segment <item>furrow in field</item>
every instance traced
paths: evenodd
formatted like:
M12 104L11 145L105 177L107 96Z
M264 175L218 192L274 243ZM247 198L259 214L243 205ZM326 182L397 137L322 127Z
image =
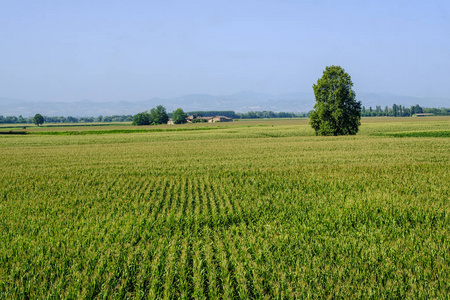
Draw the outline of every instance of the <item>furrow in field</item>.
M193 217L193 225L194 231L193 229L194 234L197 234L201 229L202 223L201 225L202 219L201 213L202 211L202 196L200 188L200 183L198 182L202 179L198 179L193 180L193 209L192 213Z
M191 294L192 296L192 255L190 247L191 247L191 237L187 235L183 235L183 238L180 245L180 256L177 263L178 269L180 270L179 274L178 287L178 293L175 294L175 297L179 299L188 299Z
M228 241L227 245L230 253L231 263L233 265L234 273L234 278L236 282L237 286L237 292L240 299L250 298L254 298L255 294L254 294L252 282L248 280L250 275L246 267L248 264L246 256L242 256L238 248L240 247L244 247L244 245L239 245L240 242L237 238L235 233Z
M208 297L208 293L207 288L205 291L205 272L204 268L202 243L199 239L195 239L193 243L192 253L193 257L192 256L193 262L193 297L197 299L203 299Z
M211 208L209 202L210 195L207 190L207 181L205 177L202 177L197 180L197 182L199 189L199 205L201 208L199 217L201 221L201 223L199 224L202 228L206 226L211 227L212 225L212 221Z
M246 267L249 276L248 280L251 281L253 288L253 298L262 299L262 298L271 299L267 289L268 283L266 276L267 276L267 269L266 265L260 258L263 256L261 247L257 242L255 236L256 233L251 232L248 228L243 230L242 235L238 235L237 238L239 252L241 257L245 258L246 262L247 262Z
M202 195L201 199L202 203L202 209L203 207L202 213L203 227L208 226L206 227L212 228L214 225L214 219L215 215L212 207L211 206L211 196L212 198L210 183L211 185L210 180L204 177L203 177L201 181L200 188Z
M163 276L162 280L164 280L163 285L164 283L163 290L163 299L174 299L177 292L176 278L178 275L179 271L177 263L179 252L178 254L178 249L180 245L180 232L178 232L172 236L170 243L169 249L167 250L166 259Z
M223 203L224 207L223 211L226 222L226 227L236 224L240 222L242 217L240 207L236 202L233 194L234 188L227 188L222 184L217 184L215 187L215 192L219 197L220 201Z
M152 223L156 224L156 223L160 224L161 222L160 214L162 213L165 204L164 191L168 183L168 179L164 178L162 181L160 180L157 181L153 188L152 194L150 196L149 201L150 206L152 210L151 212L152 218L151 217Z
M214 248L215 241L213 235L217 234L215 230L209 230L205 238L204 243L205 243L204 250L204 263L206 271L206 277L208 293L210 299L219 299L223 291L222 285L220 281L220 267L217 263L217 252Z
M166 236L160 238L158 242L158 246L153 257L151 264L151 275L149 281L150 285L149 290L149 298L154 299L158 297L162 294L163 289L165 264L166 262L167 249L170 242L171 237Z
M172 203L175 196L175 191L174 193L175 185L175 181L171 177L167 182L162 194L162 198L164 199L164 203L163 208L161 214L164 218L166 218L170 215Z
M227 247L228 235L228 231L222 235L214 235L215 243L217 246L219 271L220 273L220 279L222 283L223 289L223 299L233 299L238 298L237 287L237 283L234 274L234 267L230 259L230 253Z
M216 181L218 180L211 180L211 182L209 186L210 190L211 198L211 205L213 208L215 215L215 224L220 227L226 226L228 223L228 215L227 210L224 205L224 201L222 196L219 192L217 187L223 183Z
M183 176L183 177L179 178L179 191L177 203L177 208L174 217L177 222L178 226L178 230L183 233L185 232L187 220L186 211L189 204L188 201L187 191L188 187L188 179Z

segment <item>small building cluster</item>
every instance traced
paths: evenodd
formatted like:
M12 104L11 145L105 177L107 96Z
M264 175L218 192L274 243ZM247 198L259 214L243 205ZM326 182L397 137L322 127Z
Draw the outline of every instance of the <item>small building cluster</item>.
M233 120L234 119L224 116L204 117L199 117L192 115L191 115L186 118L187 123L205 122L209 123L224 122L232 122ZM167 124L172 125L174 124L173 120L171 119L170 118Z
M211 123L222 122L232 122L233 120L234 119L224 116L205 117L197 117L193 115L191 115L186 118L186 121L190 123L194 122L194 120L206 120L202 122L206 122Z

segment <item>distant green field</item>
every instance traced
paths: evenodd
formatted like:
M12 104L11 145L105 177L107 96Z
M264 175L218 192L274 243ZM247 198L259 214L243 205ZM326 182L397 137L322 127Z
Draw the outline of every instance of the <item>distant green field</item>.
M185 299L276 298L296 299L301 298L449 298L450 285L450 117L424 118L365 118L357 136L316 137L306 119L240 121L221 124L190 124L178 126L32 127L26 129L27 135L0 134L0 299L181 298Z

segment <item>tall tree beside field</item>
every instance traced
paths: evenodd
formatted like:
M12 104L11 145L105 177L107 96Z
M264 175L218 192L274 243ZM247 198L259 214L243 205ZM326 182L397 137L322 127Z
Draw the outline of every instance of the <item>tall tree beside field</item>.
M352 89L353 84L350 75L345 72L340 66L327 66L322 77L313 86L316 102L314 109L310 116L310 123L317 135L329 136L348 135L353 135L357 133L360 125L361 111L361 102L355 100L355 93Z
M172 115L172 119L175 125L176 124L182 124L187 122L186 120L187 114L180 108L178 108L178 109L174 111Z
M32 120L35 125L38 126L42 125L44 122L44 117L40 114L36 114L33 118Z

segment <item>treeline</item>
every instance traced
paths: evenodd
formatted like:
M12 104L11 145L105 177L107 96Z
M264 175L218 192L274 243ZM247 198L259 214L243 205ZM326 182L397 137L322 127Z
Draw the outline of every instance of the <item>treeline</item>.
M234 119L244 119L267 118L289 118L304 117L308 117L310 113L292 113L284 112L262 111L250 111L246 113L237 113L233 111L192 111L187 113L188 115L192 115L204 117L225 116Z
M66 117L62 116L43 116L45 123L92 123L128 122L133 122L133 121L141 118L148 119L144 124L159 124L159 121L153 121L154 117L150 117L151 111L149 112L144 112L133 115L119 115L91 117L76 117L70 116ZM268 118L291 118L308 117L310 113L295 113L264 111L250 111L246 113L237 113L234 111L192 111L187 113L187 115L192 115L204 117L225 116L234 119L245 119ZM0 114L0 124L33 124L33 117L29 117L25 118L21 116L18 117L14 116L9 116L5 117ZM167 113L169 118L173 118L173 113Z
M244 119L248 119L267 118L298 118L309 117L310 112L306 113L280 112L277 113L272 111L250 111L246 113L238 113L239 118Z
M101 115L97 117L76 117L70 116L66 117L62 116L44 116L45 123L99 123L122 122L129 122L133 121L133 115L121 115L103 116ZM9 116L3 117L5 116L0 115L0 124L33 124L33 117L29 117L25 118L21 116L18 117L14 116Z
M385 105L384 109L380 106L372 107L367 108L363 106L361 112L361 116L366 117L388 116L393 117L407 117L422 113L429 113L442 116L450 115L450 108L428 108L417 105L409 107L393 104L392 108ZM225 116L234 119L247 119L270 118L296 118L309 117L310 113L277 112L269 111L251 111L244 113L237 113L234 111L190 111L185 114L204 117ZM133 115L119 115L90 117L56 116L44 116L45 123L100 123L123 122L132 122L138 116L144 113ZM0 124L33 124L33 117L11 116L5 116L0 115ZM172 113L167 113L169 118L173 117ZM159 122L152 121L150 124Z
M363 105L361 112L361 116L366 117L382 116L399 117L408 117L416 115L416 114L429 113L436 115L440 115L442 116L446 115L450 115L450 108L427 108L417 105L409 107L404 106L395 104L391 107L386 106L383 108L380 106L376 106L374 110L372 107L366 108Z
M137 114L133 117L132 125L155 125L164 124L168 123L169 119L169 115L168 115L164 106L160 105L155 108L151 108L150 112L145 111Z

